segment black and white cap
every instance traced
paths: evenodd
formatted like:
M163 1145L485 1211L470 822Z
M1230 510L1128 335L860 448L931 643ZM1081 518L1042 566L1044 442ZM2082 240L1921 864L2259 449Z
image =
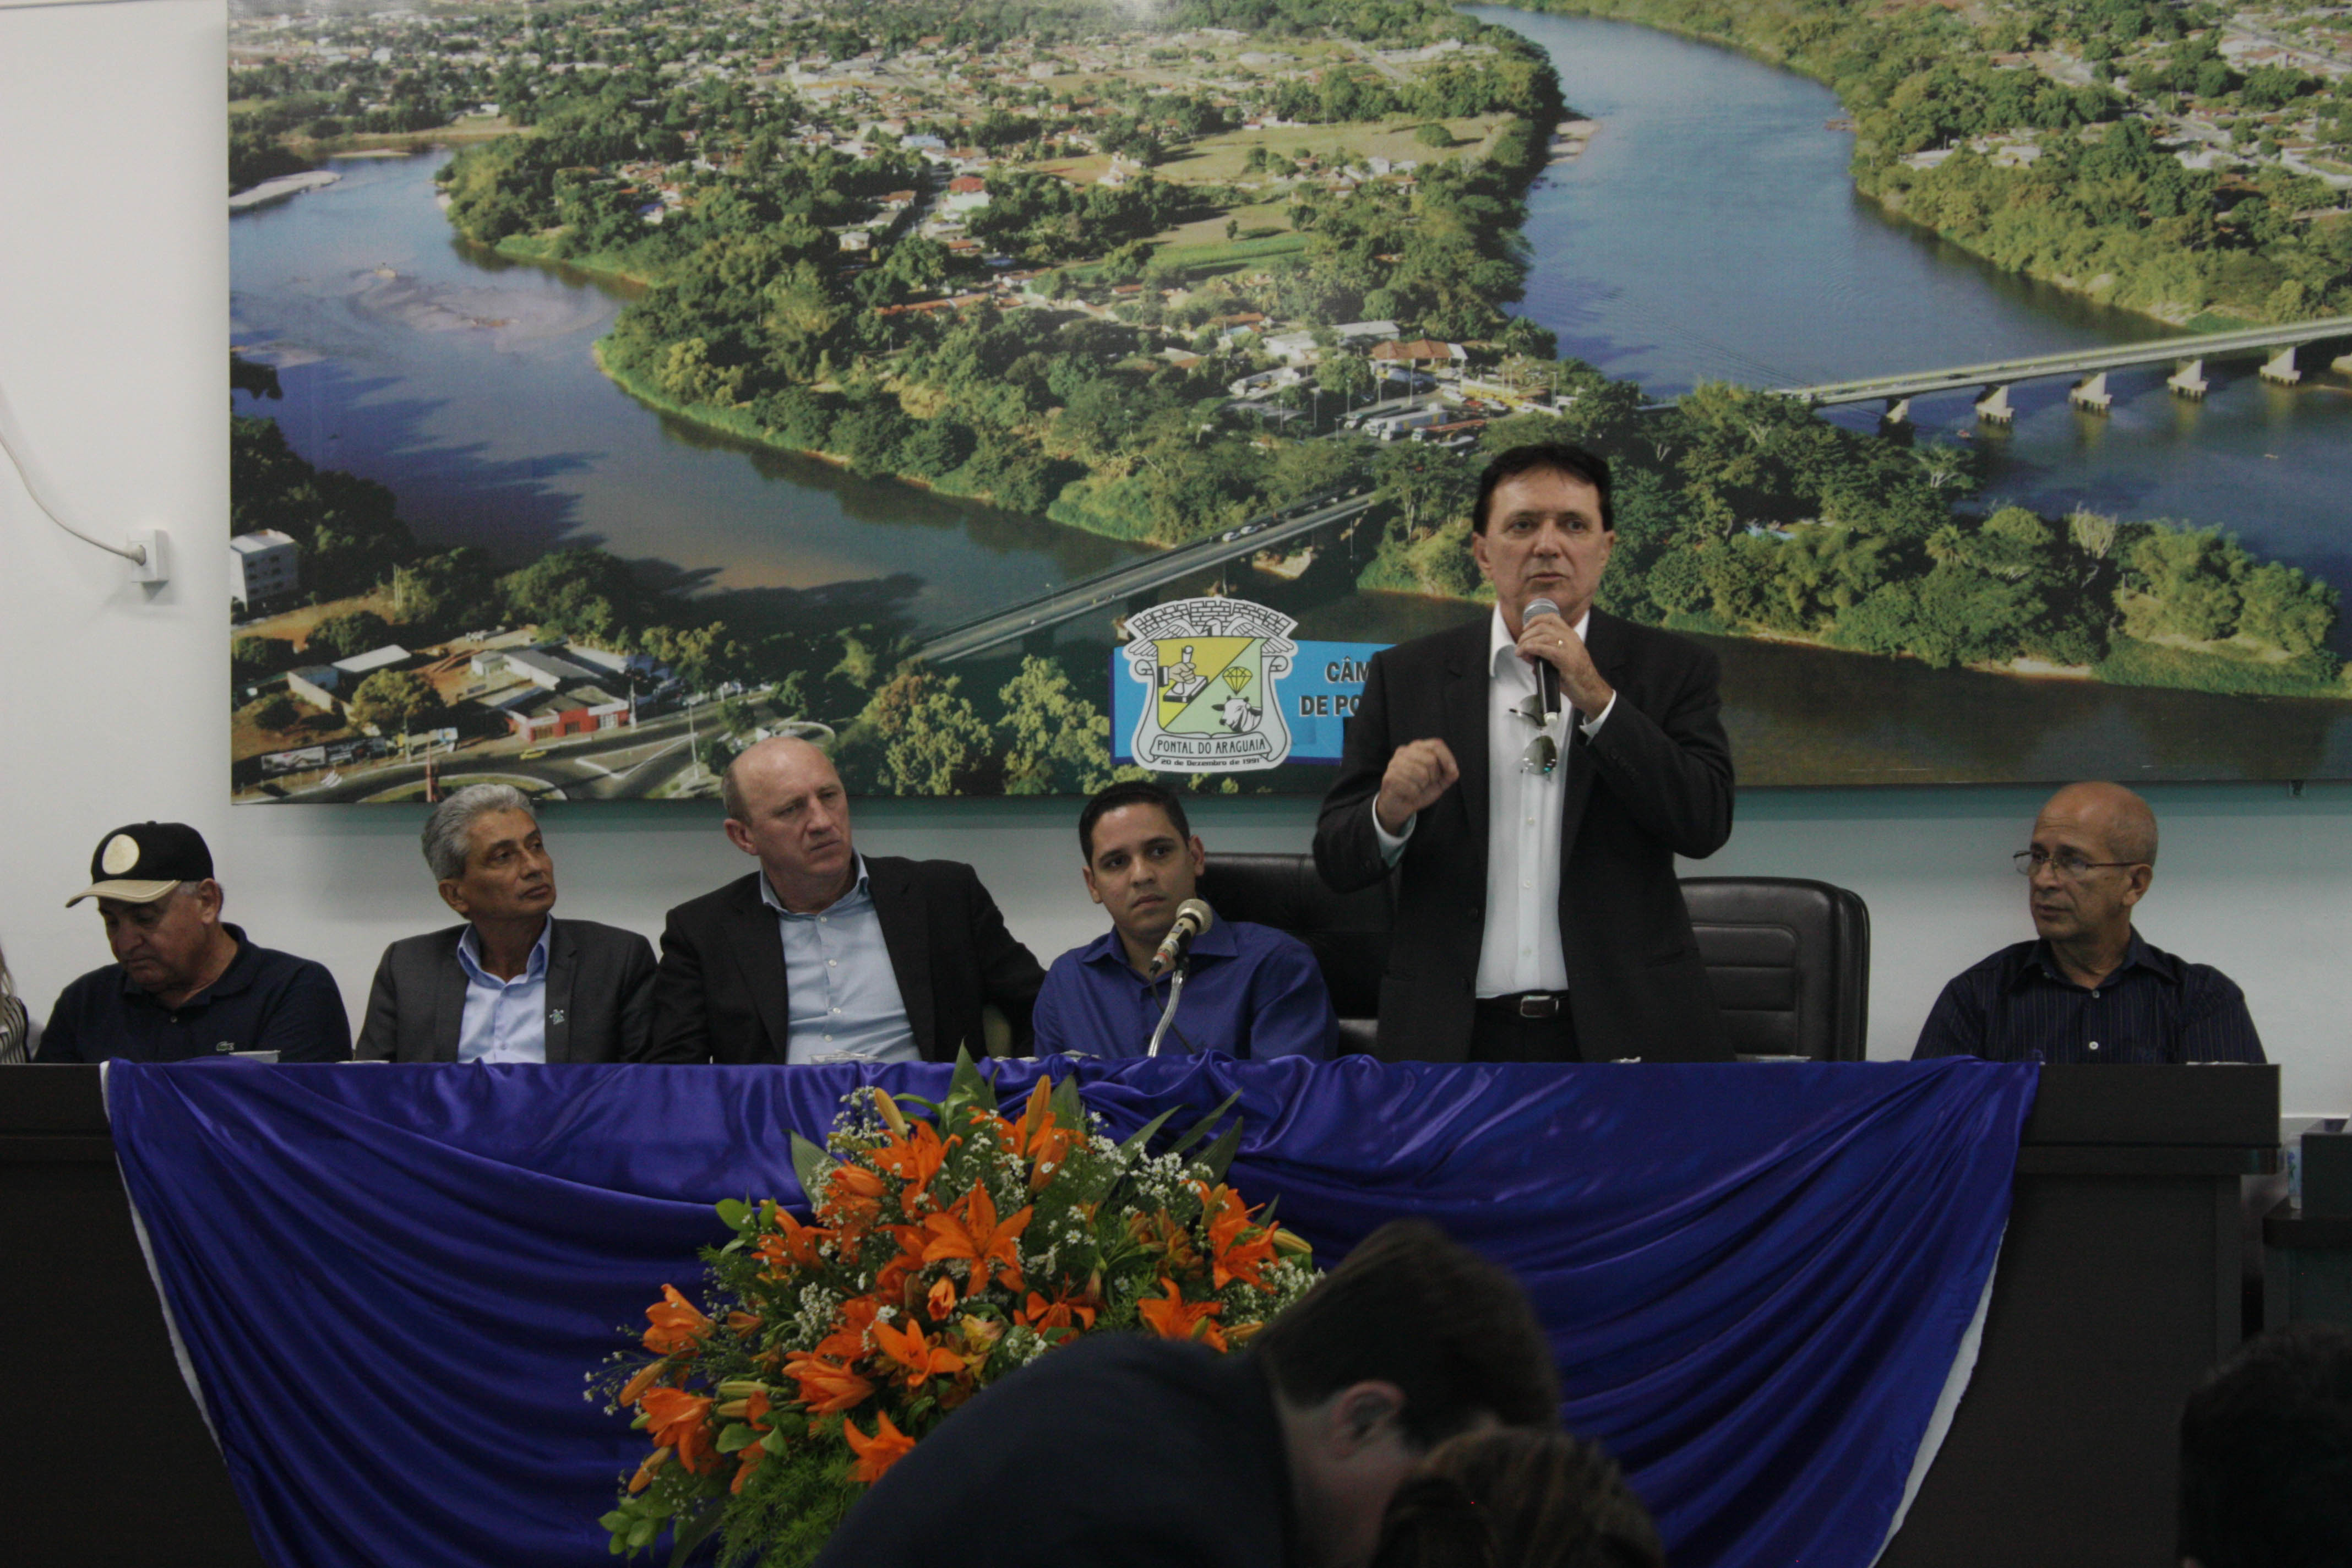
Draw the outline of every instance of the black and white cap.
M150 822L124 826L104 836L94 852L90 867L91 885L68 900L68 908L90 897L131 902L152 902L165 896L184 881L201 881L214 876L213 861L205 840L195 828L184 824Z

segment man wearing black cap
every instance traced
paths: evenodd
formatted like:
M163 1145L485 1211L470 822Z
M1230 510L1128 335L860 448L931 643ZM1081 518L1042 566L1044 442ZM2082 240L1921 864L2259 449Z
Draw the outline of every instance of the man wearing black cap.
M116 963L87 973L66 987L53 1010L36 1058L38 1062L168 1061L240 1051L276 1050L281 1061L340 1061L351 1058L350 1026L334 980L321 963L255 946L240 928L221 922L223 894L203 837L186 825L149 822L126 826L106 836L92 857L90 883L67 907L95 898Z

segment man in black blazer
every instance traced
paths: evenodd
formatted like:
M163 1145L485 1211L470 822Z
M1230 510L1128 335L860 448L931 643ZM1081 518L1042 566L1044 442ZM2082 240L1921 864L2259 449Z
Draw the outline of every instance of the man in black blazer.
M1033 954L1009 933L999 910L969 865L859 855L853 848L845 793L828 757L807 741L782 737L759 742L736 757L724 777L728 838L761 864L759 871L670 910L662 938L650 1040L637 1060L735 1063L952 1059L960 1048L986 1055L982 1007L993 1004L1012 1027L1008 1048L1025 1055L1031 1039L1030 1014L1044 974Z
M1360 1568L1372 1559L1388 1502L1429 1452L1452 1436L1497 1426L1549 1431L1558 1423L1558 1373L1541 1324L1514 1278L1421 1220L1386 1224L1241 1350L1221 1356L1200 1345L1138 1333L1092 1335L1054 1350L993 1384L904 1456L852 1506L818 1556L816 1568L924 1568L946 1556L963 1568ZM1599 1556L1556 1552L1544 1561L1597 1561Z
M374 979L355 1058L405 1062L614 1062L642 1048L650 1019L655 960L649 943L634 932L590 921L555 919L553 867L526 796L507 784L476 784L459 790L436 809L423 834L424 851L443 899L467 923L394 942L385 950Z
M1496 458L1481 479L1471 546L1497 598L1491 616L1376 654L1318 822L1314 851L1324 880L1347 892L1398 873L1396 921L1381 995L1378 1051L1389 1060L1729 1060L1675 873L1675 856L1706 858L1728 839L1733 812L1733 765L1719 714L1718 660L1696 644L1590 608L1614 542L1606 462L1572 446L1518 447Z

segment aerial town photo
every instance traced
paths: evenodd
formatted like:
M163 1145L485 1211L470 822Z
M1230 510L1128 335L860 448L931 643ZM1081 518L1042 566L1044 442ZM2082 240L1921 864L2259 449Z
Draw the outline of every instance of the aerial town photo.
M1220 793L1320 792L1371 651L1487 613L1468 543L1477 471L1505 447L1568 439L1610 458L1616 539L1597 607L1696 638L1715 651L1743 784L2018 783L2091 769L2141 780L2352 777L2352 690L2337 594L2352 561L2352 10L2110 0L2070 5L1579 0L1515 8L1415 0L908 0L273 6L234 0L229 33L232 790L241 802L418 801L483 777L567 799L709 798L736 751L775 733L820 741L859 795L1080 794L1143 771Z

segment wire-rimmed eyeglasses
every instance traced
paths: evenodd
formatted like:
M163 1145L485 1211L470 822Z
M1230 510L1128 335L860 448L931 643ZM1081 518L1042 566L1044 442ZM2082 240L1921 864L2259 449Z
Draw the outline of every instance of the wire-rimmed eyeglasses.
M2092 862L2074 852L2063 852L2053 855L2041 849L2029 849L2015 853L2011 858L2012 866L2019 875L2028 877L2045 868L2052 868L2060 878L2070 880L2079 879L2091 869L2128 867L2143 863L2136 861Z

